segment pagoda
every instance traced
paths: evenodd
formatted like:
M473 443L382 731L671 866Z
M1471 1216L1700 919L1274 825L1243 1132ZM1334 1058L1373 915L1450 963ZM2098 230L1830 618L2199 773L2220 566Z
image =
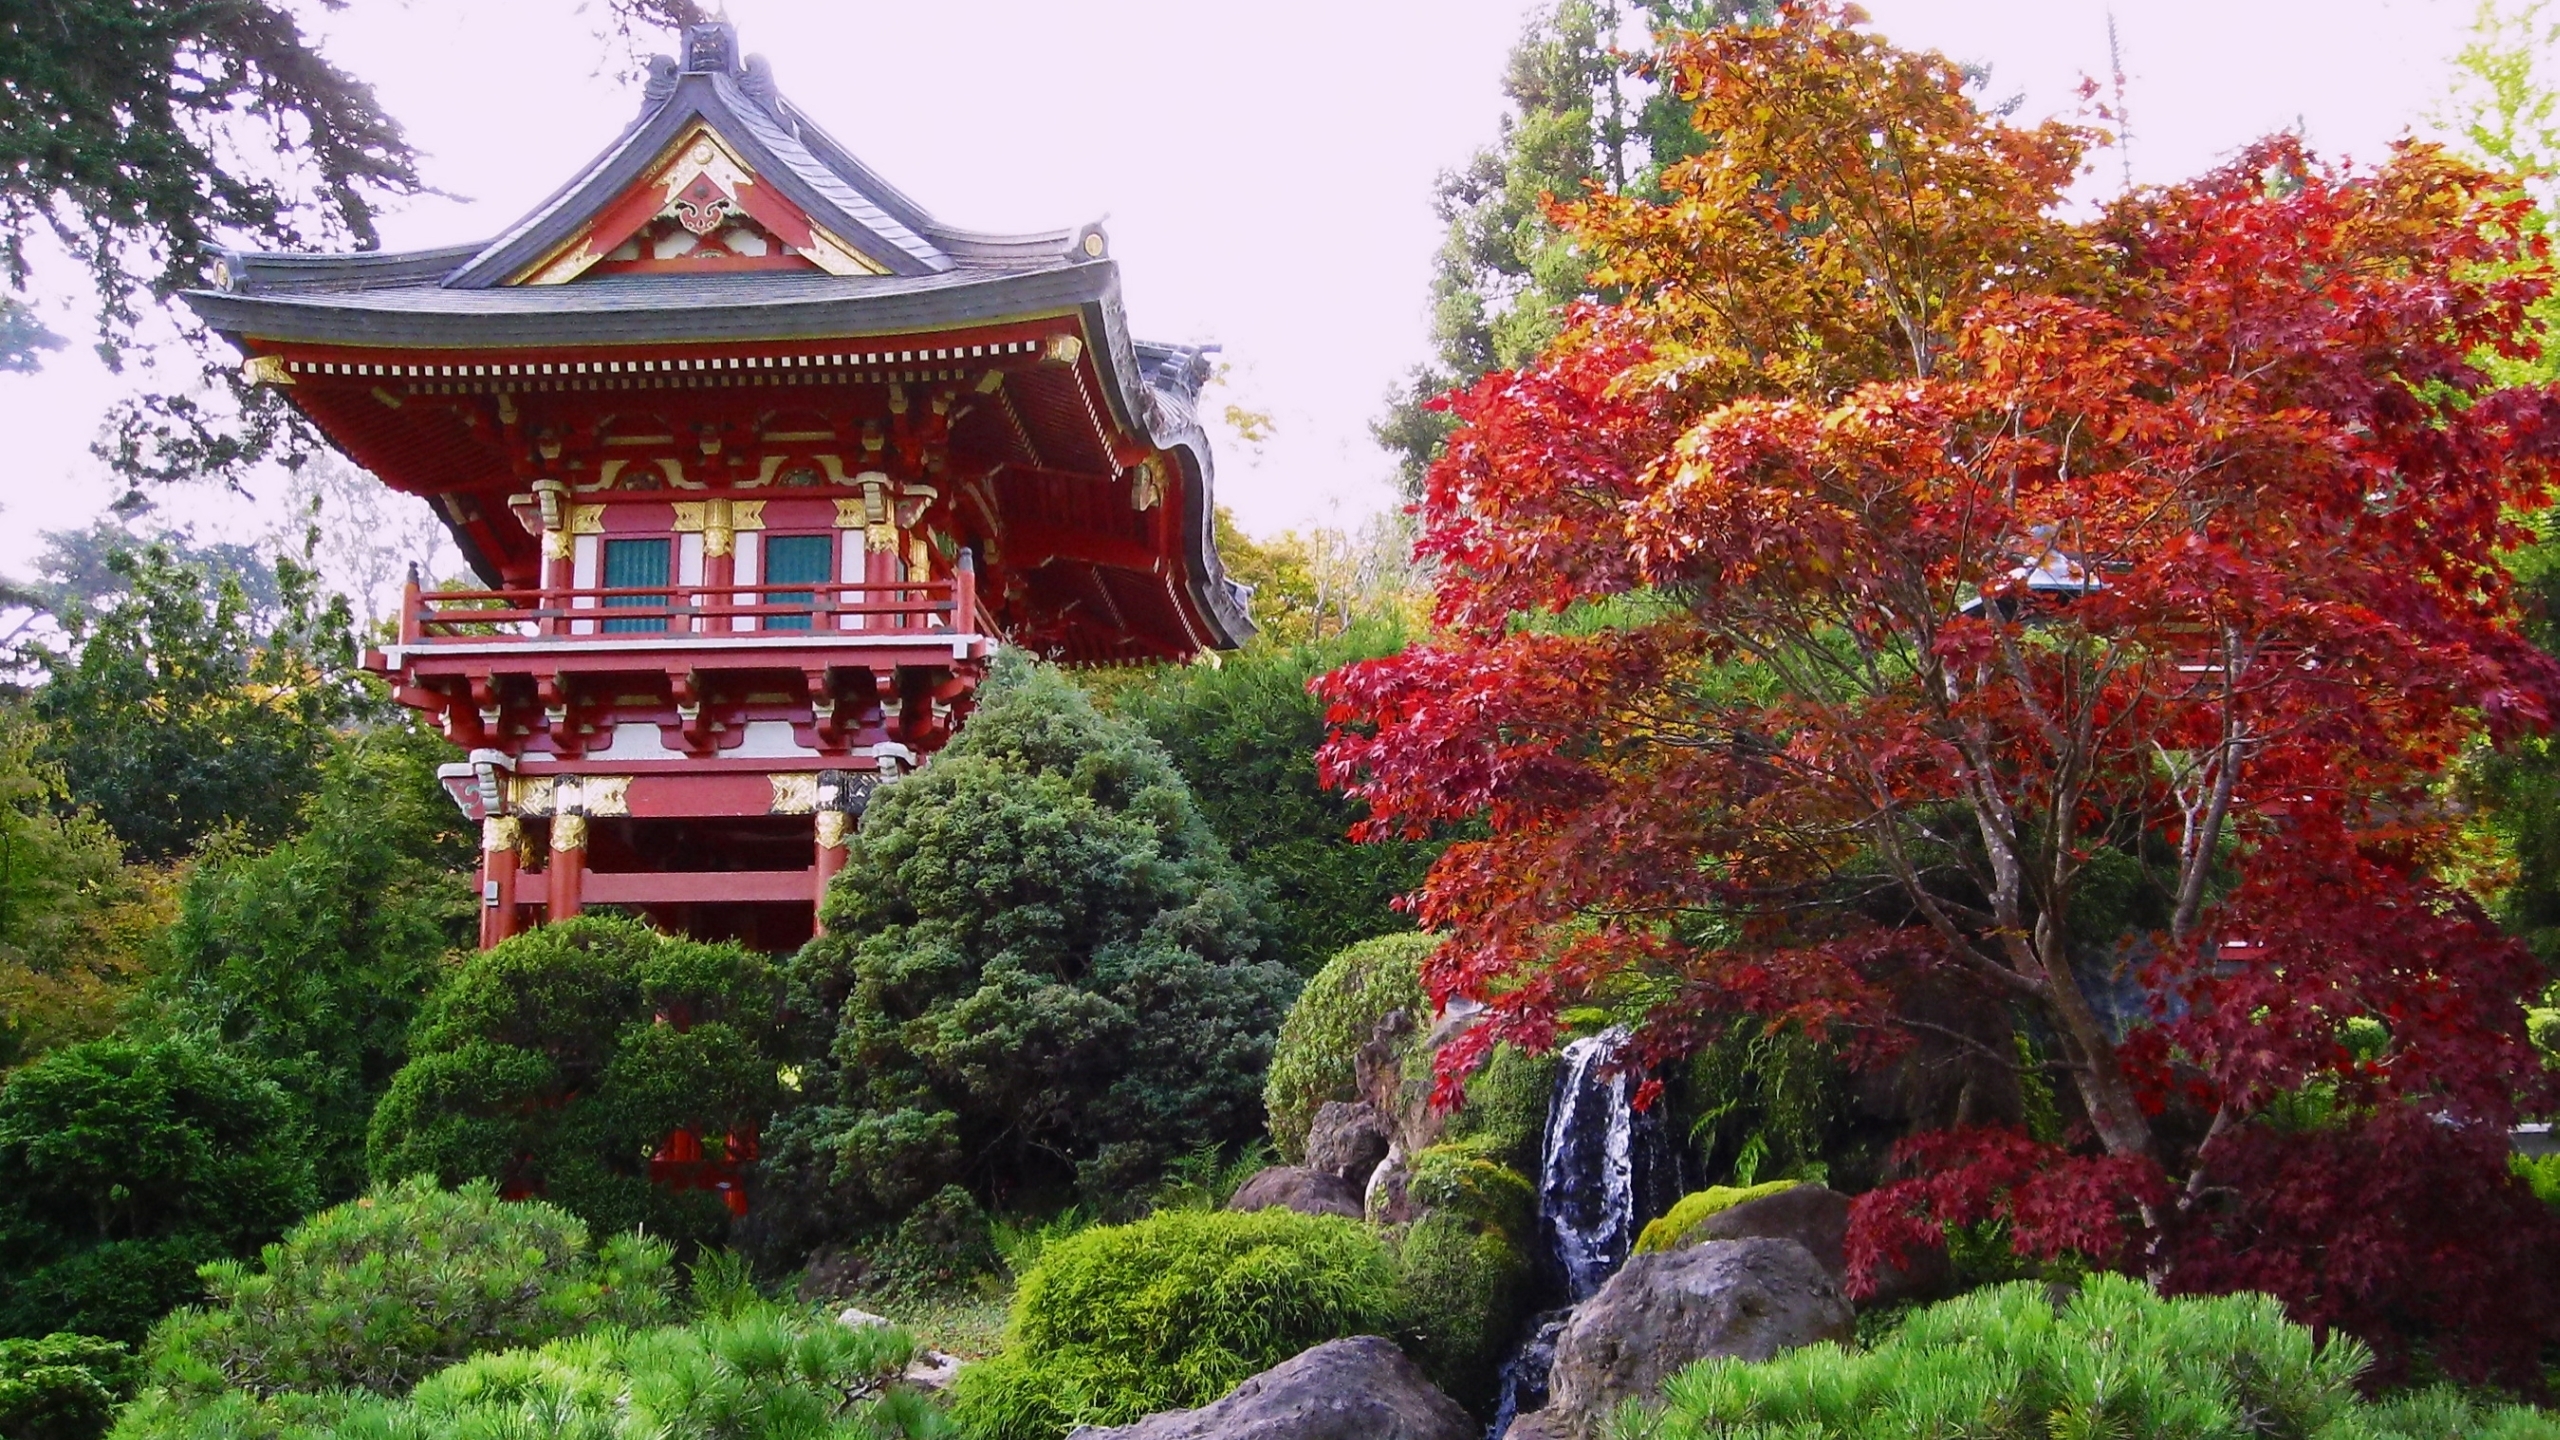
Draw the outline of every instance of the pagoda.
M1201 349L1134 341L1102 228L998 236L952 229L899 192L780 95L762 57L742 57L730 24L687 26L681 58L652 60L639 118L547 201L491 242L407 253L225 255L189 304L356 464L436 508L482 588L406 592L395 639L366 662L463 752L445 783L483 832L481 944L601 903L630 908L667 930L783 950L802 941L873 787L924 761L951 736L1000 643L1080 663L1175 658L1239 643L1252 628L1212 545L1212 461L1196 405L1210 368Z

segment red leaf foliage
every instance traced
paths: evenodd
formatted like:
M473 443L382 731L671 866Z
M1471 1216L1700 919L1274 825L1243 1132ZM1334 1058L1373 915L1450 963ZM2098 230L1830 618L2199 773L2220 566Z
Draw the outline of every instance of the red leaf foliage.
M2356 1144L2391 1145L2522 1230L2470 1241L2478 1258L2552 1222L2522 1209L2486 1138L2554 1097L2522 1034L2535 963L2440 876L2459 839L2437 780L2467 745L2547 727L2560 706L2560 666L2525 641L2503 556L2551 494L2560 394L2493 382L2478 357L2526 354L2550 265L2511 182L2414 143L2367 172L2330 166L2281 137L2186 185L2128 195L2085 224L2059 218L2088 136L2062 125L2016 128L1976 110L1954 63L1894 49L1830 6L1797 5L1775 23L1700 36L1678 51L1678 81L1715 146L1666 174L1661 201L1594 195L1555 207L1613 303L1585 308L1537 361L1446 400L1461 425L1427 484L1420 551L1439 567L1438 639L1320 681L1336 723L1323 774L1367 803L1373 837L1469 826L1411 903L1446 940L1427 976L1433 995L1484 1001L1491 1020L1446 1056L1443 1092L1499 1038L1545 1047L1569 1005L1636 1015L1645 1057L1673 1056L1742 1018L1802 1027L1872 1059L1908 1037L1894 998L1914 975L1962 976L1994 1013L2050 1039L2085 1133L2070 1147L1989 1130L1912 1141L1913 1176L1861 1204L1859 1252L1872 1259L1940 1224L2001 1218L2028 1252L2131 1256L2172 1284L2267 1284L2307 1314L2389 1343L2391 1324L2468 1337L2483 1315L2426 1298L2453 1263L2423 1225L2346 1227L2340 1205L2423 1199L2352 1172ZM2333 1105L2308 1139L2276 1123L2307 1092ZM2371 1019L2388 1033L2378 1055L2350 1054L2344 1027Z

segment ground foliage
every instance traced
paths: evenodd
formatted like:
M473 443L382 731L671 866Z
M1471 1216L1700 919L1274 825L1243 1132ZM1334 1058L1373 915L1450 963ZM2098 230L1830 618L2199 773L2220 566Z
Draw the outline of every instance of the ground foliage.
M592 1244L586 1226L563 1210L538 1202L504 1202L486 1180L449 1192L422 1177L317 1213L263 1251L255 1264L226 1260L205 1268L206 1303L176 1312L156 1326L146 1356L144 1414L124 1426L127 1434L181 1432L207 1407L236 1408L235 1394L265 1405L287 1395L320 1396L342 1391L401 1396L432 1374L474 1355L541 1344L603 1326L661 1324L673 1318L671 1255L665 1243L630 1233Z
M1277 955L1300 973L1311 974L1344 945L1410 926L1391 909L1395 898L1417 887L1439 846L1426 842L1351 845L1347 834L1366 814L1362 806L1321 786L1313 758L1325 734L1325 705L1306 689L1312 679L1353 661L1393 653L1406 642L1403 628L1390 619L1371 618L1329 639L1285 647L1256 644L1215 664L1166 667L1112 697L1112 709L1132 719L1163 748L1189 786L1196 805L1246 874L1263 882Z
M130 1349L122 1343L69 1333L55 1333L41 1337L0 1340L0 1435L13 1440L94 1440L105 1431L119 1405L133 1389L136 1365Z
M1767 1440L1818 1433L1850 1440L1935 1434L2014 1440L2115 1435L2171 1440L2242 1440L2290 1435L2312 1440L2430 1440L2450 1436L2540 1440L2560 1434L2552 1418L2530 1410L2482 1408L2449 1391L2417 1395L2379 1406L2360 1402L2354 1384L2372 1358L2354 1339L2316 1337L2264 1296L2169 1300L2128 1279L2100 1275L2059 1301L2044 1285L2021 1283L1987 1289L1916 1312L1875 1348L1859 1353L1824 1342L1761 1364L1711 1359L1672 1378L1653 1414L1630 1409L1614 1430L1624 1440Z
M2384 1346L2415 1332L2463 1372L2528 1378L2560 1306L2487 1281L2556 1242L2499 1153L2517 1110L2549 1100L2519 1006L2541 972L2443 872L2459 837L2430 787L2479 729L2509 737L2549 723L2560 669L2522 634L2503 552L2526 537L2511 517L2544 504L2560 406L2541 388L2502 388L2473 357L2528 354L2527 310L2548 292L2544 251L2510 182L2412 142L2371 172L2336 169L2280 136L2190 184L2126 195L2085 223L2058 214L2091 136L2061 123L2017 128L1975 107L1961 66L1894 48L1821 4L1683 42L1672 58L1711 149L1663 173L1665 200L1599 195L1554 213L1617 303L1585 309L1536 359L1451 401L1459 428L1422 501L1445 639L1335 675L1327 774L1373 808L1369 834L1412 837L1461 820L1490 826L1434 867L1421 918L1450 939L1427 970L1431 991L1487 1001L1493 1018L1443 1052L1449 1082L1499 1040L1552 1045L1563 1008L1596 1000L1641 1016L1649 1056L1698 1045L1735 1014L1800 1025L1867 1061L1896 1042L1885 995L1903 977L1960 983L2051 1037L2067 1143L1989 1130L1929 1141L1930 1177L1865 1197L1856 1242L1862 1266L1968 1212L1997 1210L2027 1251L2143 1262L2176 1283L2265 1287ZM2500 1218L2487 1228L2313 1224L2378 1169L2427 1178ZM2145 902L2093 953L2075 911L2100 878ZM2327 1094L2318 1126L2282 1124L2285 1096ZM2344 1043L2354 1020L2382 1027L2369 1057Z
M355 1390L282 1396L265 1404L238 1390L193 1410L174 1409L149 1396L123 1413L114 1440L448 1440L452 1437L540 1437L544 1440L664 1440L668 1437L721 1437L725 1440L955 1440L951 1426L926 1399L888 1386L915 1354L913 1340L901 1330L837 1325L828 1315L758 1303L744 1304L685 1325L643 1329L604 1325L540 1346L478 1355L430 1376L402 1398Z
M409 1039L409 1056L373 1113L368 1150L372 1173L383 1184L426 1173L449 1185L487 1176L509 1194L544 1197L602 1232L646 1226L651 1233L685 1244L724 1234L730 1216L716 1195L651 1183L650 1161L678 1130L692 1133L708 1156L752 1150L756 1133L782 1097L777 1067L783 978L774 962L739 945L672 939L631 920L593 916L542 927L467 958L430 996Z
M844 1234L890 1220L946 1184L960 1183L995 1208L1020 1195L1078 1185L1098 1208L1125 1210L1174 1157L1208 1145L1241 1145L1258 1130L1257 1083L1297 977L1268 958L1252 891L1160 748L1126 721L1107 719L1055 669L1002 661L967 726L932 765L877 792L824 907L825 933L793 962L794 1009L811 1022L813 1052L797 1107L777 1122L766 1173L782 1190L768 1210L777 1248L807 1250L789 1233Z
M163 1312L200 1294L197 1266L251 1251L281 1233L314 1204L315 1192L299 1106L252 1061L182 1037L148 1041L110 1038L61 1049L11 1075L0 1097L0 1215L0 1335L38 1336L60 1329L136 1343Z

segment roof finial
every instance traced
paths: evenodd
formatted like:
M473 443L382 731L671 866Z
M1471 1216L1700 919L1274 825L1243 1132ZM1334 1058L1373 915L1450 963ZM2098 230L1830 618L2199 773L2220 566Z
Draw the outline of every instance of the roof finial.
M737 69L737 42L735 28L722 16L703 23L686 26L684 34L685 50L683 69L686 73L735 73Z

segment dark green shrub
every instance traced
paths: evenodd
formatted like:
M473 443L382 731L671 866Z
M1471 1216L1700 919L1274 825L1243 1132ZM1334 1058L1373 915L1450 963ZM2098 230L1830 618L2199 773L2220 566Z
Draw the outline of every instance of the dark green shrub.
M44 1335L63 1329L137 1343L160 1315L200 1294L197 1265L249 1251L280 1233L314 1203L314 1186L300 1110L256 1063L189 1037L150 1041L106 1040L61 1049L14 1073L0 1092L0 1265L0 1335Z
M1417 889L1442 846L1429 842L1350 843L1346 832L1366 816L1365 806L1319 784L1314 754L1326 737L1325 703L1308 693L1308 681L1355 661L1394 653L1406 643L1401 627L1373 620L1328 641L1292 647L1255 644L1215 665L1163 667L1116 695L1112 703L1162 745L1196 797L1200 810L1245 872L1267 882L1280 957L1303 975L1346 945L1410 927L1390 906L1395 897Z
M1125 1210L1178 1154L1248 1139L1259 1126L1255 1090L1296 977L1266 958L1248 884L1203 822L1164 754L1126 721L1105 720L1062 675L1017 659L999 665L966 729L929 767L878 791L825 905L826 932L794 961L795 1009L817 1019L825 1051L807 1069L801 1106L775 1125L765 1168L789 1196L762 1216L768 1254L804 1253L818 1239L882 1225L948 1184L962 1184L990 1204L1077 1184L1099 1208Z
M1315 1114L1325 1102L1358 1100L1353 1060L1386 1014L1401 1009L1414 1015L1419 1026L1427 1027L1430 1009L1420 981L1420 966L1438 942L1431 936L1408 932L1374 937L1343 949L1309 980L1281 1026L1263 1093L1271 1137L1285 1161L1303 1163L1307 1135Z
M431 996L411 1041L411 1055L375 1111L370 1134L371 1171L383 1183L426 1173L449 1185L487 1176L509 1195L537 1195L570 1211L601 1232L641 1228L679 1242L713 1237L725 1231L730 1214L714 1194L652 1183L649 1158L679 1129L696 1135L708 1156L764 1123L780 1096L777 1051L782 982L773 962L738 945L672 939L623 918L584 917L529 932L467 959Z
M691 1326L635 1331L606 1327L532 1348L484 1354L437 1372L401 1399L355 1391L302 1397L263 1407L243 1392L232 1391L213 1404L183 1411L149 1391L124 1414L115 1440L236 1440L284 1435L297 1440L451 1440L455 1436L498 1440L955 1440L949 1424L919 1395L882 1392L914 1355L914 1341L900 1330L842 1327L821 1314L756 1304Z
M996 1273L1002 1264L995 1249L989 1217L967 1190L948 1185L911 1212L872 1254L872 1271L865 1288L896 1294L923 1295L950 1291Z
M596 1249L579 1219L549 1204L502 1202L486 1180L451 1193L420 1177L319 1213L264 1250L257 1266L228 1261L206 1267L207 1304L173 1313L155 1330L148 1355L150 1388L170 1412L193 1411L237 1390L259 1401L349 1388L397 1396L444 1367L476 1354L538 1344L601 1324L639 1325L671 1318L672 1259L664 1242L620 1235Z
M1054 1440L1078 1423L1122 1424L1156 1411L1204 1405L1252 1375L1325 1341L1359 1334L1393 1334L1402 1305L1396 1270L1385 1242L1358 1222L1273 1209L1252 1214L1177 1210L1126 1226L1091 1230L1048 1246L1017 1294L1004 1352L962 1373L953 1417L980 1440Z
M1410 1225L1397 1241L1397 1259L1403 1290L1404 1326L1414 1360L1451 1397L1482 1414L1494 1399L1499 1367L1527 1316L1534 1276L1517 1234L1449 1209L1437 1209Z
M1844 1440L1935 1434L1994 1440L2044 1440L2056 1436L2138 1436L2172 1440L2241 1440L2245 1437L2346 1437L2555 1436L2560 1428L2528 1411L2492 1416L2466 1411L2458 1423L2403 1433L2393 1421L2416 1418L2425 1407L2369 1408L2358 1403L2354 1384L2372 1358L2358 1341L2337 1335L2322 1343L2263 1295L2165 1300L2132 1279L2095 1275L2058 1307L2042 1283L2008 1284L1916 1311L1870 1351L1849 1352L1829 1343L1795 1351L1764 1364L1711 1359L1670 1380L1655 1414L1621 1416L1619 1435L1657 1440L1769 1440L1816 1433Z
M8 1440L94 1440L106 1430L116 1407L132 1387L135 1365L130 1349L121 1343L84 1335L57 1333L37 1339L0 1339L0 1436Z
M343 742L327 766L321 791L303 813L304 833L264 853L228 853L210 857L188 877L170 939L171 967L160 987L168 1024L212 1033L233 1049L256 1056L310 1112L316 1174L325 1200L346 1199L366 1184L366 1131L375 1106L406 1057L409 1030L448 953L470 944L477 911L468 880L473 838L436 783L436 765L452 753L437 736L400 723Z

